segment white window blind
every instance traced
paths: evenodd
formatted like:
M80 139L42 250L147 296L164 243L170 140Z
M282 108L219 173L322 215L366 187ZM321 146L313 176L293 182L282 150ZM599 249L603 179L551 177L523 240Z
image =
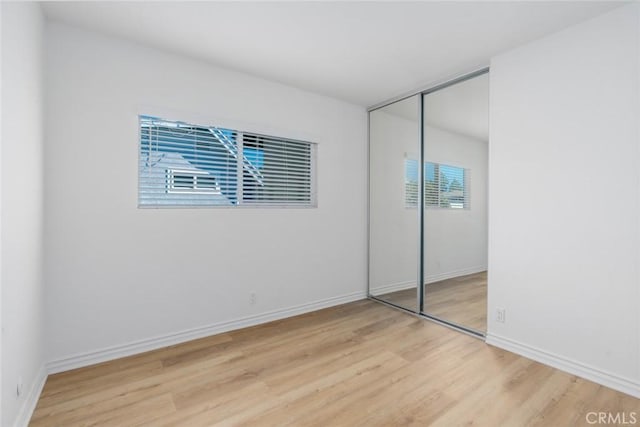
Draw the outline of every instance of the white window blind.
M234 206L245 205L268 206L316 206L314 174L316 147L313 143L210 126L204 126L140 115L139 176L139 205L156 207L171 206Z
M418 205L419 184L418 169L418 161L413 159L409 159L405 158L405 203L407 207L417 207Z
M459 167L429 162L425 162L424 167L424 184L423 186L425 207L452 209L469 209L469 174L467 169ZM408 207L417 207L418 203L418 161L414 159L405 159L405 205Z

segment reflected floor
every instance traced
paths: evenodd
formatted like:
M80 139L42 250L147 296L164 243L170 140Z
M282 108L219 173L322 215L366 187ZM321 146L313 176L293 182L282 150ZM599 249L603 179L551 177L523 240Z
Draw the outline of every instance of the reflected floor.
M487 271L456 277L425 285L425 312L436 317L482 332L486 332L487 315L486 311L487 305ZM380 298L393 304L405 307L415 307L416 292L413 288L377 296Z

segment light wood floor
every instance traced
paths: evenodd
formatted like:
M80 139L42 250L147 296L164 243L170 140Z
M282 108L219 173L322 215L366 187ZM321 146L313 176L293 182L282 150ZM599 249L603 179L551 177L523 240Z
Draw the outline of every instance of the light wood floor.
M439 318L482 332L486 332L487 318L487 271L448 279L424 285L425 298L425 312ZM403 307L410 307L415 309L417 297L415 289L409 289L376 296L384 300Z
M585 414L591 411L640 411L640 401L631 397L487 345L482 341L374 302L365 300L251 328L236 331L49 377L31 422L30 426L208 426L217 425L276 426L451 426L472 424L482 426L563 426L586 425Z

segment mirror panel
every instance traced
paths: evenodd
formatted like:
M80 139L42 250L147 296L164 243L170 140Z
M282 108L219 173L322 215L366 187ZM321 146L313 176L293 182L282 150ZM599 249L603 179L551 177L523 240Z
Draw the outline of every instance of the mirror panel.
M489 75L486 73L424 95L423 121L424 127L425 192L423 260L424 264L424 314L482 333L486 332L488 222L487 207Z
M370 112L369 121L369 228L369 293L377 298L395 305L415 312L419 311L417 285L419 252L418 171L420 148L420 94L411 97Z

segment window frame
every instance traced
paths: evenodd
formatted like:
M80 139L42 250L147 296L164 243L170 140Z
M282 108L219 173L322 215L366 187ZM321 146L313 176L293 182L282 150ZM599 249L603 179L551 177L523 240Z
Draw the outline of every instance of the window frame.
M136 147L138 154L137 177L138 181L137 194L137 209L236 209L240 208L259 209L314 209L319 207L318 198L318 142L288 137L282 137L254 131L245 131L232 129L241 141L245 134L279 140L308 144L310 163L309 167L310 199L308 203L297 203L289 201L281 202L272 202L248 201L244 200L242 180L243 168L237 168L238 175L236 203L222 204L197 204L177 203L173 204L147 203L141 203L141 185L142 179L141 168L143 154L141 146L143 137L141 124L143 119L151 119L163 122L201 128L226 128L220 125L203 125L196 121L186 121L175 119L166 119L160 116L152 114L138 113L137 118L138 137ZM167 194L190 194L205 195L211 192L206 189L199 191L192 189L169 188L169 176L170 170L187 175L193 175L197 174L208 175L197 170L191 170L178 167L176 168L166 168L167 180L165 184ZM242 157L242 142L238 146L238 155Z

